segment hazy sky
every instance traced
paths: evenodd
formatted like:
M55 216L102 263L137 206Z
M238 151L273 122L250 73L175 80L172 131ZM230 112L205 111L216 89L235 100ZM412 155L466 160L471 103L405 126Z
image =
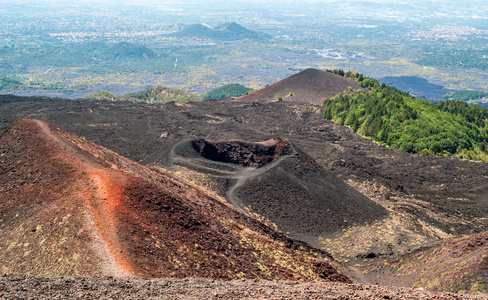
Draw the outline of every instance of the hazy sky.
M0 19L2 12L2 3L9 4L17 9L21 9L25 5L38 8L40 4L52 8L75 8L80 7L97 9L99 7L110 8L138 6L142 8L162 12L166 11L197 12L237 12L243 11L252 12L261 12L265 10L276 13L295 13L305 15L314 15L321 14L325 16L341 18L343 16L354 18L368 17L394 21L411 21L411 17L427 19L434 18L443 18L447 20L451 18L462 19L472 19L483 20L488 19L488 0L464 0L459 1L447 0L313 0L306 0L298 2L294 0L182 0L178 1L170 0L47 0L0 0Z
M217 0L181 0L177 1L167 0L78 0L74 3L113 3L136 4L170 4L172 5L198 3L202 4L209 3L225 3L227 2L275 4L277 5L289 3L297 3L297 0ZM425 3L437 3L454 4L462 6L465 5L469 5L482 4L486 2L485 0L467 0L463 1L443 0L367 0L304 0L299 3L314 3L318 4L323 3L323 4L330 3L351 3L358 2L369 3L389 3L402 4ZM26 4L35 2L64 3L73 3L73 0L17 0L16 3L21 3ZM12 3L12 0L0 0L0 3Z

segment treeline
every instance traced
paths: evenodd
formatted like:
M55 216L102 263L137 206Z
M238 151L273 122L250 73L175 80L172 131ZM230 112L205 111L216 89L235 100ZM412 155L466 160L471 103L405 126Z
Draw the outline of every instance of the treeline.
M407 93L385 85L381 85L376 81L374 89L368 93L352 94L341 94L334 98L325 100L323 106L324 118L349 127L356 132L386 145L420 155L453 155L464 158L487 161L488 157L486 149L488 126L488 110L477 106L459 102L450 101L433 104L425 100L414 98Z
M345 71L342 69L326 69L327 72L342 76L348 78L361 82L364 78L363 74L358 73L353 71Z

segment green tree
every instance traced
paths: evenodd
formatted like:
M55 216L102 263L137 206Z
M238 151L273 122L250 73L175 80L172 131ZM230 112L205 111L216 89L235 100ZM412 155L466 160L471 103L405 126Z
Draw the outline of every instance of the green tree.
M385 85L376 84L374 89L367 93L361 93L356 95L338 94L335 98L324 100L323 109L324 118L349 127L358 133L393 147L424 155L434 153L442 155L454 155L465 158L488 160L488 153L486 149L488 142L488 110L475 105L470 105L463 102L446 101L433 104L426 100L414 98L407 93Z

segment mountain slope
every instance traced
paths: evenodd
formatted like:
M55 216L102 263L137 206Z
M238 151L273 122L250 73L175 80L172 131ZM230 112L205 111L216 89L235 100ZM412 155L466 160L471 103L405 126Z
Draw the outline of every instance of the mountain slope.
M359 89L364 90L356 81L345 77L328 72L310 68L293 75L271 85L246 96L241 97L240 100L245 101L276 100L280 97L285 101L316 104L317 105L322 105L324 99L335 97L338 93L356 91Z
M380 222L349 227L341 234L324 240L324 247L340 261L347 261L354 266L366 259L382 262L386 259L395 258L427 246L437 245L448 239L481 232L488 230L488 187L486 183L488 176L488 164L450 157L434 156L416 156L401 150L382 146L369 139L361 137L348 128L323 119L320 107L304 103L282 102L250 102L219 100L195 102L191 105L179 106L174 103L152 104L137 102L125 102L56 99L41 97L19 97L5 95L0 97L0 126L4 127L15 119L21 117L41 118L68 129L136 160L140 161L183 139L234 140L260 141L270 137L283 136L313 158L316 163L388 210L391 216ZM190 177L195 173L189 172L181 174Z
M327 262L332 260L326 253L314 250L305 244L291 240L258 222L243 216L202 191L178 182L168 175L154 172L93 143L42 121L22 119L11 124L0 133L0 186L2 194L0 205L0 253L0 266L4 272L21 272L42 275L128 275L148 277L201 277L227 279L239 278L291 279L348 281L347 277L340 274Z

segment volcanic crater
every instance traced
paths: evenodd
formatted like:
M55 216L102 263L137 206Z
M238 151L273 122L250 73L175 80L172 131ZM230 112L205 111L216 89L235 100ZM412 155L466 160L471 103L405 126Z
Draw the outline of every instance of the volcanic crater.
M195 140L191 142L192 147L203 157L207 159L219 162L236 164L245 167L253 167L257 168L262 167L284 155L290 154L291 149L290 149L287 141L281 137L267 139L262 142L255 143L242 141L211 141L203 139Z
M212 189L243 214L267 221L282 232L286 232L292 237L306 242L318 248L322 247L320 238L333 235L346 226L378 221L388 216L388 212L384 208L358 192L331 173L322 168L308 155L290 141L282 137L274 137L261 142L229 141L209 141L204 139L188 140L177 142L146 162L155 167L160 166L185 173L190 173L189 179L197 183L203 176L208 183L206 187Z

